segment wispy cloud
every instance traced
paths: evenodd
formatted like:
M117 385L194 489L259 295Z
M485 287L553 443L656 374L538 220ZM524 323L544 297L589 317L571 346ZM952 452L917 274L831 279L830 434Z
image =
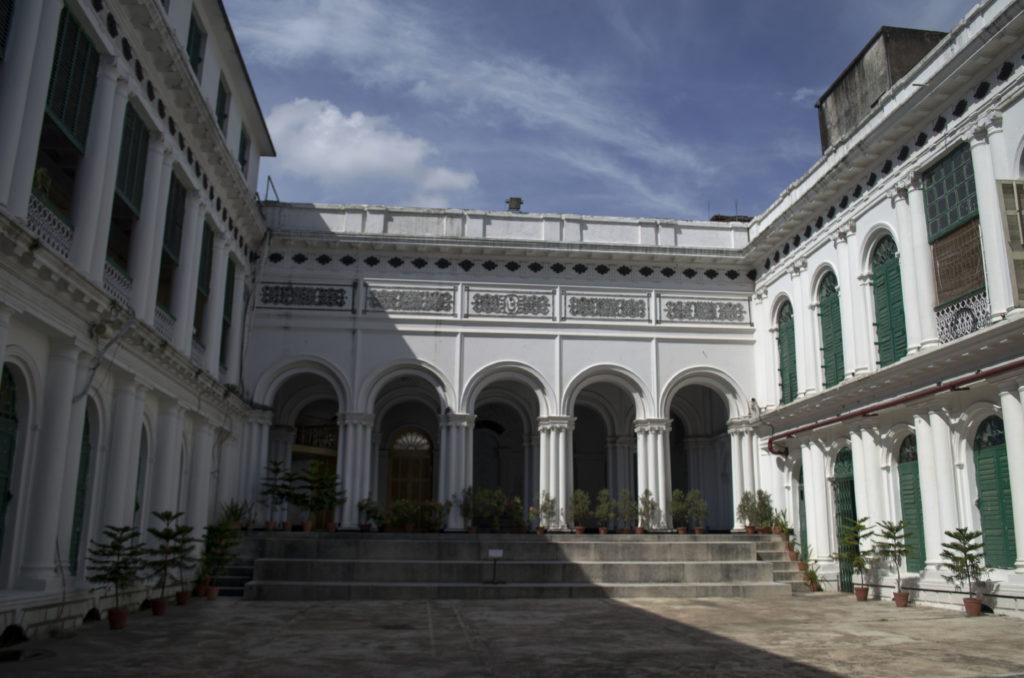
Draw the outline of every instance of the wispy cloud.
M824 88L816 87L800 87L793 92L791 96L791 101L794 103L800 104L812 101L816 101L824 90Z

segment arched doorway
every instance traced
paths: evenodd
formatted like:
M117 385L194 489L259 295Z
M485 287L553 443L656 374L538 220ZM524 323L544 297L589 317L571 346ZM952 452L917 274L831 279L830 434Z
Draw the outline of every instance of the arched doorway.
M1010 479L1003 422L997 415L984 420L979 427L974 440L975 477L978 497L977 504L981 519L985 562L989 567L1012 569L1016 560L1015 531L1011 501Z
M728 405L718 392L704 385L690 384L676 391L670 405L672 423L669 442L672 490L698 490L708 505L706 527L713 531L729 531L733 526L733 507L738 498L732 498L732 474L729 436L727 432Z
M477 406L476 411L473 448L474 456L472 484L474 488L500 489L508 497L519 497L524 503L528 502L526 471L527 460L526 456L530 441L523 415L511 403L496 400Z
M7 367L3 367L0 379L0 554L2 554L5 534L6 516L12 495L10 491L18 440L18 399L17 386L13 375Z
M86 504L94 445L93 438L95 427L92 423L93 417L91 407L87 407L84 422L75 495L68 555L69 572L73 575L78 575L81 553L81 546L84 527Z
M572 444L572 465L563 508L568 516L571 512L571 495L577 489L582 489L589 495L592 509L601 490L606 488L615 498L625 489L635 500L642 491L637 485L635 445L631 444L620 444L624 440L636 441L635 429L637 393L628 382L610 376L608 381L595 380L577 392L572 402L573 423L570 436ZM648 476L652 493L657 500L659 494L653 470Z
M843 447L836 456L833 476L836 520L837 549L840 554L844 554L849 550L856 550L857 546L843 546L841 536L844 529L852 521L856 521L857 517L852 457L851 449ZM853 573L851 565L847 559L840 559L839 580L839 590L846 592L852 592L853 583Z
M426 433L417 429L409 428L397 431L393 436L388 446L389 469L388 484L388 496L392 502L398 500L406 500L418 503L433 500L433 468L434 444Z
M575 407L576 419L573 431L573 488L585 490L591 499L592 505L601 489L611 489L610 484L609 461L611 457L608 443L609 437L604 417L594 408L582 404Z
M371 484L380 503L388 507L399 498L416 502L448 499L439 496L441 455L447 451L442 449L442 413L445 407L436 383L417 373L407 373L395 377L382 386L374 402L376 421L374 432L375 463L371 465L372 480Z
M921 571L925 565L925 539L921 500L916 438L913 433L903 438L898 455L898 474L902 517L905 528L905 542L908 548L906 566L908 571Z

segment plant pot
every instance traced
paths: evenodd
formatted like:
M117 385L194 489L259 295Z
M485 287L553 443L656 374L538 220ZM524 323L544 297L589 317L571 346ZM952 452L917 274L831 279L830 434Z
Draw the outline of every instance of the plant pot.
M477 527L472 525L466 528L466 532L470 534L476 534L477 532Z
M643 534L647 533L646 532L645 528L641 527L637 527L635 528L634 529L634 533L639 535Z
M186 591L177 591L175 595L176 604L180 606L186 606L190 598L190 592Z
M199 598L205 597L209 588L209 584L201 582L196 584L194 591L195 596Z
M585 533L586 529L584 526L580 525L576 525L574 529L577 535L581 535Z
M311 532L313 527L313 522L310 520L304 520L302 523L302 532Z
M168 603L165 598L156 598L151 600L151 608L154 616L162 616L166 614Z
M761 527L756 530L760 534L770 534L771 532L771 528L765 527Z
M112 630L118 630L123 629L127 626L128 618L128 610L121 608L110 608L108 611L108 618L109 628Z
M630 534L631 530L628 528L620 528L618 531L619 534Z
M608 528L603 526L602 526L598 528L598 533L601 535L607 535L608 533Z
M277 525L275 521L271 520L267 520L265 523L265 529L269 531L272 531L276 529Z
M860 602L867 601L868 597L868 587L855 586L854 589L855 599Z
M821 585L816 582L811 583L806 584L811 592L821 592L822 590Z
M969 617L976 617L981 615L982 603L981 599L972 597L963 598L963 602L966 614Z
M754 534L756 533L756 529L754 526L748 525L743 529L745 529L745 533L749 535Z
M326 531L330 533L336 532L337 528L337 526L335 522L331 521L326 524Z
M213 586L208 586L205 595L207 601L213 601L217 599L219 592L219 587Z
M804 573L807 569L807 563L804 561L797 561L798 570Z
M676 533L679 534L686 534L687 532L687 528L685 527L677 527L676 529Z
M404 526L404 532L408 533L412 533L416 531L415 524L413 523L406 523Z
M696 534L704 534L705 532L705 528L703 527L695 527L693 531L695 535Z
M909 592L903 591L898 592L894 592L893 597L896 607L904 608L908 606L909 598Z
M359 531L362 532L369 532L372 526L368 523L360 523L359 526Z
M538 526L536 529L536 534L541 535L547 534L546 533L546 528L542 526Z

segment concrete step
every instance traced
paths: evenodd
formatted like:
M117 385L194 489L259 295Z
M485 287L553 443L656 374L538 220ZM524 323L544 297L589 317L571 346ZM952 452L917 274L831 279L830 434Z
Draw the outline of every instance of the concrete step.
M514 584L493 585L470 583L374 583L279 581L267 582L258 580L247 583L245 590L245 599L271 601L373 599L502 599L529 598L668 598L735 597L760 598L787 597L792 595L792 587L783 583L743 583L721 584L711 583L689 584L600 584L586 583Z
M504 561L497 564L497 579L515 583L651 583L771 582L773 575L770 563L744 562L660 562L654 561L606 562ZM376 560L298 559L261 559L256 561L254 579L260 581L288 581L372 583L397 582L434 583L480 582L492 579L493 564L488 561Z

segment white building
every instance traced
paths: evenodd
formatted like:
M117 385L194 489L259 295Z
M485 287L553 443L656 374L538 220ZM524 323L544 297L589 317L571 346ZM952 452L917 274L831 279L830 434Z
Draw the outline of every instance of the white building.
M75 600L89 601L81 546L106 524L145 524L150 510L181 509L200 527L230 498L258 499L261 470L273 458L297 467L314 458L332 459L350 498L338 517L343 529L356 527L358 499L447 499L469 485L499 487L533 505L545 490L564 505L573 488L651 491L664 508L673 488L699 488L710 501L709 528L735 529L734 503L742 490L765 489L786 509L826 576L838 574L836 522L849 515L907 521L917 554L906 566L922 601L955 601L938 568L942 531L964 525L983 530L996 610L1024 611L1024 249L1020 241L1024 192L1024 2L983 1L945 37L933 34L917 59L858 90L847 83L877 60L858 58L821 100L825 153L819 162L753 221L683 221L501 212L263 203L253 199L259 158L274 151L220 2L15 0L0 6L0 350L4 366L0 429L0 622L38 625L60 599L62 577ZM905 37L883 29L863 54L900 48Z

